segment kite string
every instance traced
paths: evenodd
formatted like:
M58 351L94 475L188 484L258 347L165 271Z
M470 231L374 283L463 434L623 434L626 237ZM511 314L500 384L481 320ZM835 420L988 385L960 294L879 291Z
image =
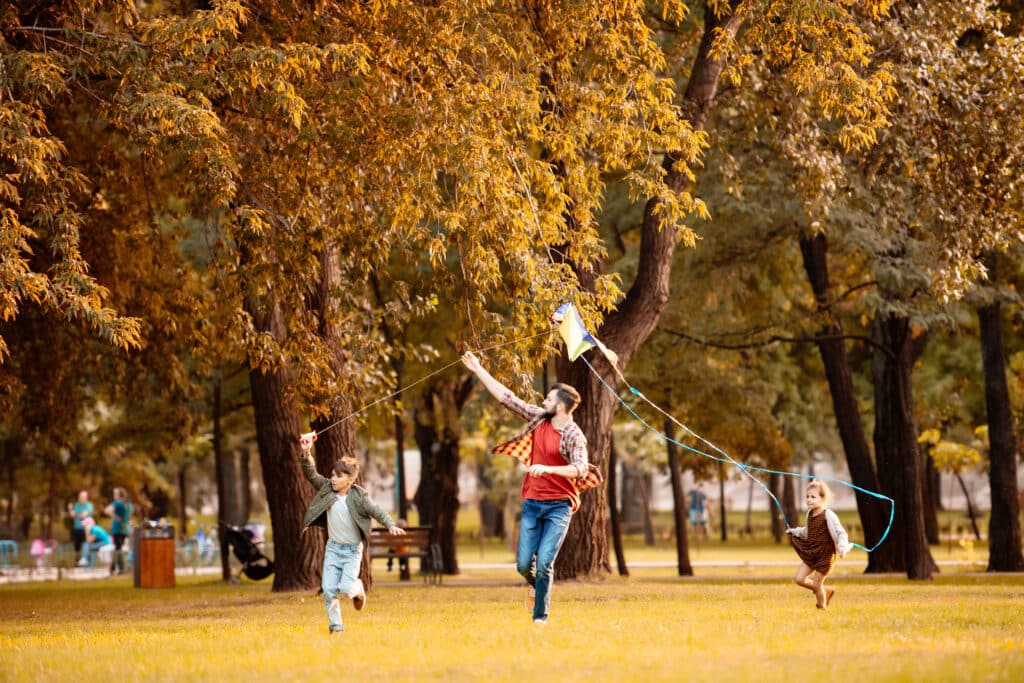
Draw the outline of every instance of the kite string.
M747 465L737 462L715 444L698 434L671 415L660 408L630 383L618 366L617 362L609 358L611 368L632 393L648 403L656 411L672 421L686 432L709 445L726 458L720 458L693 448L654 428L636 413L590 364L585 355L580 355L590 371L619 402L645 427L659 436L695 454L723 463L728 462L763 488L778 509L787 528L792 528L779 501L764 482L753 475L751 471L810 479L818 478L827 481L831 481L856 489L860 492L889 502L889 522L879 542L868 548L856 543L849 544L868 553L880 546L886 540L892 527L896 511L896 502L892 499L847 481L828 477L814 477L796 472L786 472ZM537 226L539 237L547 252L552 265L556 265L554 256L544 239L544 231L534 203L534 198L513 156L509 153L508 157L525 193L530 212ZM597 346L608 356L605 346L598 342Z
M631 415L647 429L656 434L663 440L698 455L723 463L727 462L734 465L766 491L777 507L787 528L792 528L779 501L761 481L751 475L749 471L754 471L798 478L823 480L840 484L888 502L890 506L889 520L885 530L877 542L870 548L852 541L850 545L870 553L881 545L890 533L894 520L895 503L892 498L845 481L828 477L816 477L804 474L758 467L737 462L724 451L692 430L652 402L637 389L625 382L631 393L636 395L685 431L705 443L726 457L718 457L678 441L652 426L627 403L618 394L593 367L585 357L581 356L587 366L602 384Z
M316 432L317 434L321 434L346 421L358 415L376 405L401 394L414 387L460 363L460 358L421 378L393 392L359 408ZM543 332L518 338L479 349L477 352L482 353L520 342L551 334L557 330L551 329Z

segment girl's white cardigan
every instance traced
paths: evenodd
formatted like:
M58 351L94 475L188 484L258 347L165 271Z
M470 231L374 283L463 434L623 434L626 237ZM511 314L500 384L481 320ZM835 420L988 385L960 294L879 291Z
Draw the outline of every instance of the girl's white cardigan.
M847 533L839 520L837 515L830 509L826 509L825 512L828 530L835 545L840 558L844 557L852 547L848 539ZM806 538L807 528L806 526L789 529L789 533L800 538ZM808 519L810 514L808 510Z

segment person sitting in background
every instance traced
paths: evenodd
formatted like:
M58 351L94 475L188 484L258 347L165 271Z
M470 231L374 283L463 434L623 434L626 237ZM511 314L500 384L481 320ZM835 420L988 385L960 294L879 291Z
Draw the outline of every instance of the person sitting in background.
M89 492L83 489L79 492L77 500L74 504L68 503L68 513L73 520L73 526L71 534L74 550L76 553L80 552L85 541L86 535L83 526L83 521L87 518L92 517L94 509L93 505L89 500Z
M110 534L100 526L90 517L83 520L83 529L86 535L85 540L82 546L82 555L77 566L92 566L95 561L93 553L99 554L101 552L113 552L114 546Z

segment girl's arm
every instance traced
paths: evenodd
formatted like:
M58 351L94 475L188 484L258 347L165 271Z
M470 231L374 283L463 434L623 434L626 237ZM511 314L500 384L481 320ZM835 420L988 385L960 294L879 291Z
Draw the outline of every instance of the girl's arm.
M839 557L843 559L852 547L848 539L848 536L838 517L832 510L828 509L826 512L826 520L830 534L835 544Z
M786 530L786 533L795 536L799 538L806 538L807 530L807 525L800 527L793 527ZM810 514L808 511L808 515Z

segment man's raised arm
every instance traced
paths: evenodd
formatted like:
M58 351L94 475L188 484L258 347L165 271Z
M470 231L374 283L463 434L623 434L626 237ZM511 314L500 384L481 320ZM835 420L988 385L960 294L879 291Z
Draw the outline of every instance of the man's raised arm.
M485 387L497 400L502 401L510 391L490 374L487 370L483 368L475 354L471 352L467 352L462 355L461 359L463 363L471 372L475 374Z

